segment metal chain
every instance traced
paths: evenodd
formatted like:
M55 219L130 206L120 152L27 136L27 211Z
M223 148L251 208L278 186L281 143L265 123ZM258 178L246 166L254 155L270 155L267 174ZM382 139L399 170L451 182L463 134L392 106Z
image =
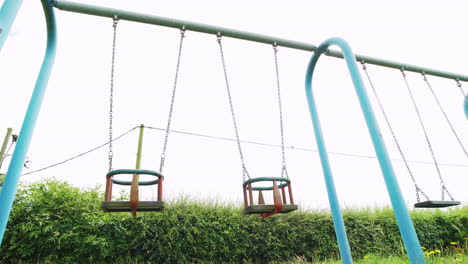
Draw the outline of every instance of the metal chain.
M440 169L437 162L436 158L425 127L419 111L409 85L404 69L399 70L401 71L403 77L408 91L410 95L411 99L419 120L422 129L424 133L427 144L429 149L439 178L442 191L441 192L441 200L445 200L445 193L447 193L451 199L452 200L454 200L446 188L445 184L442 177Z
M454 128L441 104L438 99L434 91L427 78L425 73L422 73L424 81L425 81L433 96L445 118L448 124L457 140L465 155L468 159L468 153L459 137Z
M181 36L180 39L179 46L177 63L176 67L175 76L172 93L172 95L169 112L165 134L165 136L163 148L161 156L159 172L163 173L162 172L164 165L166 156L166 152L171 123L174 105L176 93L177 82L179 74L180 63L181 59L183 43L183 39L185 38L185 27L183 27L180 31Z
M464 99L466 95L465 94L464 90L463 90L461 82L460 83L459 79L456 79L456 82L457 86L461 92Z
M113 157L113 148L112 144L113 140L113 101L114 79L115 60L116 40L117 30L118 18L114 16L113 23L113 33L112 54L111 70L110 81L110 89L109 110L109 150L108 154L109 166L109 171L113 170L112 169Z
M282 107L281 92L280 85L279 72L278 57L277 59L278 47L276 41L273 45L275 64L276 75L277 85L278 105L279 107L280 127L281 135L281 142L282 160L282 164L281 177L284 177L289 178L286 165L286 158L285 151L284 136L283 115Z
M217 36L217 41L219 45L221 58L223 69L228 98L230 107L233 124L235 132L236 139L240 156L240 158L242 166L242 171L243 179L244 183L246 181L246 177L250 180L250 176L246 168L240 141L237 125L234 109L233 104L230 88L228 80L227 71L224 56L221 39L222 37L220 33L218 33Z
M430 200L429 198L425 193L419 186L416 181L414 176L410 168L406 158L398 141L394 131L391 125L382 103L380 99L373 83L367 70L366 64L363 60L361 63L362 64L362 68L366 75L377 101L380 109L383 114L385 120L388 127L390 131L396 146L405 165L413 183L415 188L417 201L420 202L420 194L421 194L427 199L425 200Z

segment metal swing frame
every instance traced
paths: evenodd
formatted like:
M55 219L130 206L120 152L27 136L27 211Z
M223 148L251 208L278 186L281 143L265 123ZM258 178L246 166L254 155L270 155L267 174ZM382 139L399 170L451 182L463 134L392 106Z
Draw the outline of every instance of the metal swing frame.
M3 238L11 210L22 169L37 121L56 53L56 25L53 7L66 11L112 18L116 16L124 20L175 28L181 29L185 26L187 30L216 35L220 33L224 36L268 44L276 43L280 46L295 49L319 53L338 58L344 58L348 56L348 60L364 61L369 64L398 69L405 68L406 71L425 73L430 75L462 81L468 81L468 76L411 65L360 55L355 55L351 58L347 55L340 52L325 49L306 43L288 40L264 35L197 23L126 11L59 0L41 0L43 7L47 25L47 45L45 55L23 122L16 147L9 166L3 188L0 194L0 245ZM19 0L5 0L0 10L0 50L6 40L12 25L23 1ZM420 248L416 247L419 243L414 243L411 237L411 246L407 248L411 263L424 263L424 259L419 258ZM397 218L405 218L404 222L411 223L411 219L406 219L406 211L394 206ZM464 107L466 116L468 119L468 96L466 96ZM407 235L403 234L405 245L407 244ZM343 259L345 263L353 263L347 259ZM332 210L334 218L336 210Z

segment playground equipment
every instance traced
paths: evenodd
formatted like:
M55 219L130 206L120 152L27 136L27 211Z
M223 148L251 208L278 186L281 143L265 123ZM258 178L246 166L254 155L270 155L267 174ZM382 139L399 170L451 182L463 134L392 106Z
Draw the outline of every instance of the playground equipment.
M459 79L456 80L457 84L457 85L462 94L462 95L464 98L464 103L463 105L465 116L468 120L468 92L466 95L462 87L461 83Z
M383 140L363 83L354 55L350 47L344 40L337 38L333 38L327 40L320 45L314 53L309 63L307 70L305 83L307 99L321 161L325 180L337 238L341 256L344 263L352 263L351 253L339 204L331 168L328 157L328 153L325 144L312 87L312 80L316 64L320 56L327 51L330 45L337 45L341 49L353 82L359 101L381 169L387 188L390 199L406 250L411 263L425 263L424 256L422 251L412 222L406 207Z
M163 184L164 176L159 172L148 170L140 170L142 150L144 125L140 125L140 129L137 154L136 165L135 169L125 169L109 170L106 176L106 183L105 200L102 204L103 209L107 212L126 212L131 211L133 216L137 216L137 211L160 211L164 209L164 202L162 201L163 193ZM131 186L130 195L130 201L112 201L112 185L115 184L127 186ZM157 201L139 201L139 186L148 186L150 185L157 185ZM132 181L126 181L115 179L114 176L120 175L124 175L126 174L133 175ZM156 177L156 180L146 181L140 181L140 175L150 175Z
M403 199L377 125L359 74L356 64L356 60L375 65L414 72L462 81L468 81L468 77L456 74L359 55L354 55L346 42L340 39L332 39L325 42L317 48L313 45L246 32L184 21L107 8L98 7L58 0L54 1L42 0L47 24L48 40L46 53L20 133L18 141L7 174L3 189L0 195L0 240L3 237L13 202L21 171L32 136L34 128L44 95L47 82L55 56L56 46L56 31L53 7L66 11L75 12L105 17L176 28L264 43L270 45L275 43L279 46L314 52L306 77L306 90L311 115L319 148L330 204L341 256L345 264L352 263L351 253L346 236L343 220L337 199L332 176L316 110L311 87L312 76L315 65L321 54L345 59L351 74L365 117L384 177L403 241L411 263L425 263L423 254L411 220ZM0 47L2 46L22 1L14 0L5 0L0 11ZM340 47L344 52L328 51L328 46L333 44ZM465 111L468 117L467 103L465 99ZM277 185L278 190L286 181ZM140 171L130 171L134 174Z
M161 158L159 171L143 170L140 169L141 155L143 140L144 125L140 125L140 132L137 155L136 169L121 169L113 170L113 111L114 81L115 55L116 53L116 39L117 33L118 17L114 15L113 22L113 30L112 53L111 66L109 108L109 149L108 153L109 163L109 171L106 175L106 183L105 200L102 204L103 209L107 212L126 212L131 211L133 216L137 216L137 211L160 211L164 209L163 194L163 185L164 177L162 173L164 165L169 134L175 100L177 84L185 30L181 28L181 34L174 83L173 87L169 113ZM130 201L112 201L112 184L131 186L130 195ZM157 201L139 201L139 186L147 186L149 185L157 185ZM113 176L127 174L133 175L132 181L124 181L115 179ZM150 181L139 181L140 174L154 176L158 179Z
M468 119L468 93L464 101L464 110L466 118Z
M45 92L55 57L56 51L56 29L55 16L53 12L53 8L47 0L41 0L46 20L47 30L47 43L45 55L34 88L33 95L30 100L12 157L7 171L5 180L0 195L0 242L2 240L11 210L17 186L19 182L20 174L22 170L38 116L40 108ZM16 15L22 2L21 0L17 1L5 0L0 11L0 48L2 47Z
M385 110L369 74L365 63L361 62L363 71L366 75L373 92L376 98L381 111L402 159L414 185L415 189L417 203L413 204L415 208L440 208L458 205L460 205L460 201L455 201L447 188L438 165L428 134L424 125L423 120L408 82L404 69L401 69L402 76L411 99L412 104L418 117L419 123L424 133L427 145L431 153L437 173L439 177L441 188L441 200L431 200L429 197L421 188L417 183L399 142ZM468 155L461 141L442 107L424 73L423 74L423 78L435 99L438 105L457 140L468 159ZM450 201L445 201L444 197L445 192L450 197ZM426 201L421 202L420 195L424 196ZM459 81L457 79L457 85L461 85Z
M282 157L281 177L261 177L251 178L246 167L240 140L233 102L230 89L222 43L220 34L218 34L217 39L219 46L221 59L225 80L228 98L238 149L242 167L243 184L244 214L258 214L265 218L273 215L277 213L288 213L298 209L297 205L294 203L290 179L287 172L284 139L283 116L282 110L281 95L277 55L278 50L276 42L273 45L276 74L279 111ZM265 200L263 195L263 191L272 191L273 197L273 204L265 204ZM259 183L261 182L269 182L271 186L253 186L254 183ZM258 191L258 200L257 204L254 203L253 191ZM289 196L289 201L286 193L286 189Z

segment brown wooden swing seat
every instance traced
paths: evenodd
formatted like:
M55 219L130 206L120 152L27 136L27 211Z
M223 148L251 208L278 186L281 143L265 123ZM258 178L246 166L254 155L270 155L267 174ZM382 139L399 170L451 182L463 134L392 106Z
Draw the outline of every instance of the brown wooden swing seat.
M298 206L294 203L291 186L291 182L288 178L280 177L261 177L257 178L253 178L248 180L243 183L244 205L245 207L243 211L244 214L259 214L263 217L268 217L277 213L288 213L298 209ZM274 204L266 204L263 195L263 191L273 191L273 196ZM272 186L260 187L253 187L252 184L256 182L268 182L268 181L272 182ZM258 191L259 195L257 204L254 204L253 191ZM290 196L288 201L286 193ZM281 182L278 186L277 182Z
M138 169L119 169L117 170L113 170L107 173L106 178L106 184L105 201L102 202L102 207L105 212L132 212L135 216L137 211L142 211L146 212L151 211L163 211L165 204L162 200L162 192L164 176L160 173L155 171ZM112 201L112 184L124 185L132 187L130 201ZM151 185L157 185L158 194L157 195L157 201L138 201L138 186L149 186ZM121 174L128 174L133 175L133 181L125 181L114 179L113 176ZM139 174L155 176L156 180L146 181L139 181Z
M132 212L130 201L106 201L102 202L102 208L103 208L105 212ZM165 203L162 201L139 201L138 204L137 211L142 211L146 212L151 211L161 211L164 209Z
M243 210L244 215L245 214L267 214L275 211L275 205L252 205L247 207ZM278 212L276 213L288 213L294 211L298 209L298 206L294 204L283 204L282 209Z

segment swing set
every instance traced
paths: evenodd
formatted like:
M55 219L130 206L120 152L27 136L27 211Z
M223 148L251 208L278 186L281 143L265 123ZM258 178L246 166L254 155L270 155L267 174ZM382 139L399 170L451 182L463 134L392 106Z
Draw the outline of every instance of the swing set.
M468 158L468 154L434 93L426 75L430 75L455 80L464 97L464 110L468 119L468 100L461 87L461 81L468 81L468 76L460 75L358 55L354 54L349 46L344 40L337 38L328 39L319 46L224 28L165 18L59 0L55 1L42 0L47 24L48 38L46 54L24 121L0 197L0 240L3 238L22 167L24 162L52 66L56 51L56 30L54 8L67 11L112 18L114 23L110 93L109 126L109 170L106 176L105 200L102 205L106 212L131 212L134 216L139 211L160 211L164 209L163 184L165 178L162 174L176 94L176 90L184 36L186 30L216 35L223 69L229 106L240 159L243 182L242 186L244 201L244 214L258 214L263 217L268 217L278 213L287 213L298 209L294 202L290 179L287 172L284 137L283 115L277 53L279 46L313 52L307 71L305 87L307 99L320 157L341 257L344 264L352 263L351 253L337 196L312 88L312 80L316 64L322 54L333 57L342 58L346 61L365 119L383 175L405 247L411 263L426 263L414 227L403 199L375 117L356 61L360 62L377 99L394 140L407 168L416 190L416 208L428 208L454 206L461 204L453 198L444 181L425 126L405 75L407 71L421 73L459 143ZM141 169L144 124L140 126L136 164L135 169L113 169L113 93L117 26L119 20L124 20L176 28L181 31L181 35L175 77L159 171L145 169ZM276 74L282 158L281 174L277 177L250 177L245 161L229 83L226 63L222 43L222 37L236 38L268 44L273 46ZM410 96L429 150L432 156L442 190L441 200L431 200L416 182L398 140L381 103L365 64L371 64L400 70ZM12 0L5 0L0 11L0 25L0 49L5 41L22 1ZM130 186L130 201L112 201L112 188L114 184L126 186ZM139 186L152 186L157 185L157 201L139 201ZM271 190L273 203L266 204L264 194ZM342 52L328 50L330 45L337 45ZM121 175L132 175L132 181L121 180ZM140 174L155 178L151 180L140 180ZM254 201L253 191L258 192L257 202ZM420 195L427 200L420 202ZM446 194L450 200L445 200Z
M361 61L361 65L364 72L371 87L387 125L402 159L414 185L417 203L413 204L415 208L441 208L460 205L460 201L455 201L455 200L450 193L445 183L434 152L427 130L425 126L419 109L417 105L404 69L400 70L414 109L418 117L419 123L425 137L428 148L431 154L436 171L440 182L441 190L441 200L431 200L429 197L421 188L417 183L415 178L396 135L381 101L366 66L365 62ZM429 82L425 73L423 71L422 76L424 81L431 92L440 109L459 144L460 148L468 159L468 154L446 113L442 107ZM464 96L460 81L457 78L456 82L461 91ZM445 200L445 193L450 199L449 201ZM420 195L424 196L425 201L421 201Z

